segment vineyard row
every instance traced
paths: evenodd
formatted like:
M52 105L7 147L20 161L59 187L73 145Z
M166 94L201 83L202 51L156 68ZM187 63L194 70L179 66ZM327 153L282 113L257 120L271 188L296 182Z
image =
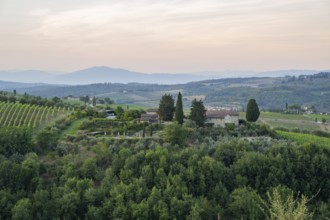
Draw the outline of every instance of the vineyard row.
M20 127L24 126L33 128L47 122L52 121L57 118L64 115L69 112L65 108L57 107L49 107L41 106L26 104L14 103L0 102L0 126L9 126Z

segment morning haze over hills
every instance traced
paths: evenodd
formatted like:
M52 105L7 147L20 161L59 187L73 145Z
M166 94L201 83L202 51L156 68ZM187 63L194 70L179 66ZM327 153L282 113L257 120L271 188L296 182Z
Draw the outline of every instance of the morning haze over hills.
M252 97L257 98L261 109L269 110L282 109L286 103L297 104L304 106L314 106L320 111L327 111L330 103L327 97L330 92L330 80L328 71L323 71L326 76L319 77L321 71L313 70L289 70L262 72L244 71L205 72L180 74L149 74L101 66L97 66L69 73L50 72L29 70L30 71L0 71L0 89L9 92L14 90L20 93L27 93L32 95L50 98L56 96L62 98L70 96L77 98L87 96L102 98L109 97L117 104L132 104L152 108L156 107L161 96L165 93L175 95L179 91L186 97L183 101L185 109L189 109L191 100L195 98L203 99L204 103L210 106L218 106L243 110L246 102Z
M257 220L329 220L330 212L330 0L69 0L0 0L0 219L26 220L64 219L105 220L111 219L176 220Z
M323 71L317 70L285 70L261 72L253 71L223 71L219 72L213 71L208 71L193 73L174 73L170 74L166 73L158 73L150 74L103 66L96 66L68 73L66 72L45 71L35 70L26 70L0 71L0 80L5 81L25 83L36 83L59 84L73 85L101 83L107 82L112 83L130 83L137 82L135 83L169 84L180 84L205 80L210 79L233 78L236 77L276 77L306 75L314 74Z

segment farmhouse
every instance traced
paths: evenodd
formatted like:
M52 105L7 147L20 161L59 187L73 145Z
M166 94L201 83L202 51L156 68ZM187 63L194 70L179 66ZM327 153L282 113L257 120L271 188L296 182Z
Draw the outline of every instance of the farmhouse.
M141 116L140 121L143 122L148 122L153 123L158 122L158 110L156 109L148 109L146 113L147 114L141 114Z
M210 110L206 112L207 120L207 124L213 125L215 127L225 127L227 123L228 124L235 124L235 126L238 126L239 122L239 115L237 111L227 110Z

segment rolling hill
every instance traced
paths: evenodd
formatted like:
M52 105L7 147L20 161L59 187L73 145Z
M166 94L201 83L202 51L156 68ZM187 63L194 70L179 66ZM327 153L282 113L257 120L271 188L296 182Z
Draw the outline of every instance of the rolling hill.
M39 83L28 83L12 82L4 81L0 81L0 90L12 90L20 88L24 88L35 87L44 85L45 84Z
M230 78L234 76L239 77L283 77L287 75L293 76L314 74L320 71L315 70L284 70L263 72L247 71L242 71L228 70L219 72L213 71L205 71L193 73L177 73L173 74L165 73L156 73L150 74L122 69L103 66L96 66L81 70L70 72L47 71L33 70L24 70L0 71L0 80L24 83L41 83L54 84L77 85L82 85L100 83L130 83L134 82L138 83L175 84L180 84L205 80L215 79Z
M203 98L206 105L232 107L242 109L250 98L255 98L261 109L283 109L286 103L290 104L313 105L320 111L329 111L330 107L330 73L320 73L312 75L302 75L298 77L262 77L236 78L208 80L183 84L166 85L133 83L124 84L116 83L103 83L86 85L72 86L40 85L31 87L17 88L17 92L22 93L26 92L33 95L48 97L58 96L63 97L71 95L77 97L87 95L101 97L109 97L117 103L127 103L136 104L148 107L154 107L158 105L160 97L166 93L173 94L175 97L179 91L183 94L185 108L189 108L192 99L197 98Z
M61 75L55 78L55 83L63 83L75 85L80 84L90 84L103 82L126 83L136 82L137 83L154 83L165 84L186 83L192 81L198 81L208 79L211 77L207 76L188 74L148 74L121 69L116 69L103 66L98 67L94 67L74 72L67 74Z

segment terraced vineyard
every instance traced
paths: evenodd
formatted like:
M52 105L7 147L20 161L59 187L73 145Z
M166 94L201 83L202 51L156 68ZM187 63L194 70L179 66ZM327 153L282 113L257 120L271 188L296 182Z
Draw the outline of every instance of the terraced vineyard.
M60 117L65 115L69 113L69 111L63 108L55 107L49 107L41 106L26 104L14 103L0 102L0 126L17 127L27 127L34 128L40 125L57 119Z

